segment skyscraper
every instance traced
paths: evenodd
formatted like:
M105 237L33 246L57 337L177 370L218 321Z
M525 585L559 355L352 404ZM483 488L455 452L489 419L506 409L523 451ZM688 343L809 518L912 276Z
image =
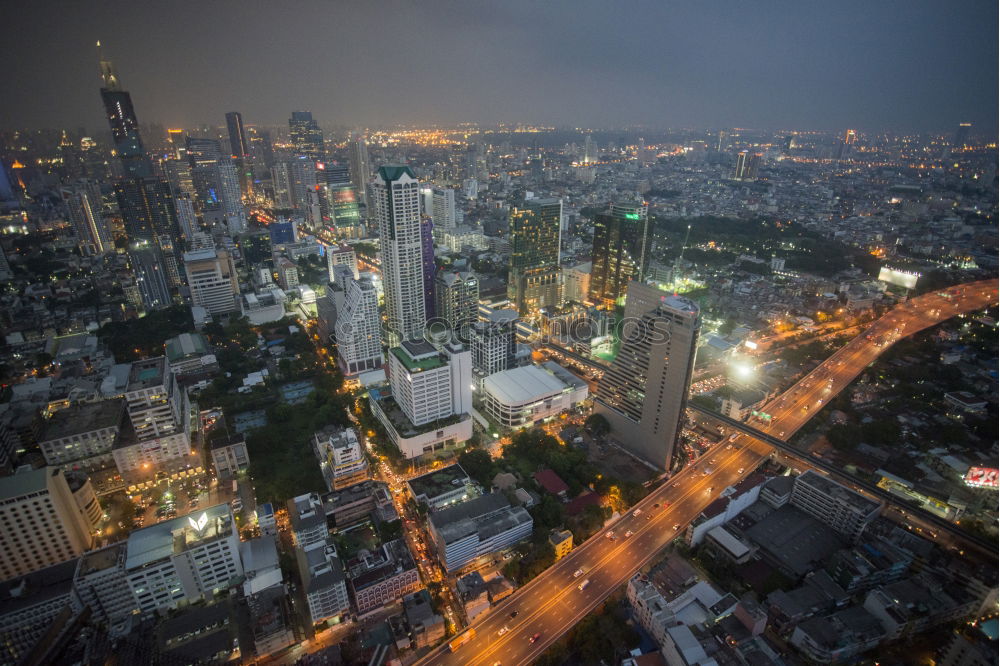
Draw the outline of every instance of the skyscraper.
M186 140L186 150L191 172L192 181L201 212L217 210L222 206L218 167L222 162L222 152L218 140L188 136Z
M245 159L250 156L248 143L241 113L233 111L225 114L232 157L239 159Z
M962 148L969 145L969 135L973 124L968 122L964 122L959 124L952 144L954 148Z
M335 337L339 363L344 375L354 375L381 367L384 361L381 345L380 323L377 292L371 280L367 277L348 281L342 310L336 313Z
M296 154L308 156L314 160L323 160L325 156L324 142L322 131L314 119L311 112L303 111L293 111L289 121L290 138L295 148Z
M152 175L151 165L145 153L139 130L139 125L130 94L122 89L112 62L100 56L100 66L103 83L100 93L111 131L116 153L121 161L126 178L137 177L148 177ZM98 41L99 55L101 45Z
M144 308L147 312L168 306L171 302L163 256L156 247L139 245L132 248L128 251L129 262L141 299Z
M650 248L647 207L645 203L611 203L608 210L595 216L592 256L592 266L589 288L589 299L599 306L610 308L624 300L629 282L643 279L647 265Z
M436 229L453 229L456 225L455 190L449 187L444 188L440 187L435 187L431 189L431 207L429 213Z
M761 155L760 153L751 153L747 151L740 151L737 155L736 165L734 175L735 180L747 181L754 180L757 178Z
M388 323L390 345L394 346L402 340L422 336L426 321L425 288L423 272L423 250L419 195L419 182L408 166L383 166L378 171L377 178L372 184L374 215L379 230L382 259L382 275Z
M632 281L629 285L621 347L617 356L600 381L595 400L595 412L603 415L610 423L613 435L629 450L662 469L669 470L673 466L675 446L686 404L694 363L700 324L699 310L696 304L686 298L668 295L655 287Z
M101 212L101 194L99 185L91 181L80 181L76 186L62 188L62 195L67 208L69 219L76 233L81 251L87 255L102 254L113 249L113 241L110 228L106 223Z
M849 129L845 131L844 142L845 145L853 145L857 143L857 134L856 130Z
M561 199L550 198L546 199L528 199L521 206L510 209L509 230L511 250L508 289L508 297L515 305L519 313L523 315L545 306L559 306L561 300L559 254L560 256L562 203Z
M439 320L443 320L450 330L469 329L478 319L479 281L475 273L449 270L440 270L435 277L434 285L435 303L435 315Z
M436 264L434 254L433 223L428 217L422 217L420 223L421 245L421 258L424 300L424 311L425 321L435 316L434 283L434 278L436 271Z
M583 164L589 164L596 161L596 152L593 140L591 134L586 134L584 142L584 147Z
M239 289L236 271L231 257L227 251L208 248L184 253L184 265L190 290L192 304L203 307L211 314L226 314L239 311Z
M350 180L357 194L359 201L367 206L371 204L368 199L367 187L371 173L367 146L364 137L356 137L351 140L350 167Z

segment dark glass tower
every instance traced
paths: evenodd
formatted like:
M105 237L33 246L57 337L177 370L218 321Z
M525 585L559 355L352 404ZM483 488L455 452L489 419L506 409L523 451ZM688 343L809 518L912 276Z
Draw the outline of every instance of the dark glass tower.
M624 301L629 281L641 281L646 271L650 249L649 242L647 207L644 203L612 203L608 211L597 214L595 218L589 298L596 305L611 308Z
M122 90L112 62L101 57L100 63L103 85L101 89L102 100L109 123L116 152L122 163L126 177L148 177L152 175L151 165L146 155L139 131L138 122L130 95L127 91Z
M230 112L225 115L229 136L232 156L239 159L246 159L249 155L249 148L241 114L238 112Z
M293 111L289 120L290 138L295 147L296 153L302 155L306 155L315 160L323 160L325 156L324 142L322 131L310 112Z
M559 256L561 243L561 227L562 203L560 199L528 199L522 205L511 210L509 221L509 229L511 250L508 289L508 296L522 315L546 306L559 306L561 301Z

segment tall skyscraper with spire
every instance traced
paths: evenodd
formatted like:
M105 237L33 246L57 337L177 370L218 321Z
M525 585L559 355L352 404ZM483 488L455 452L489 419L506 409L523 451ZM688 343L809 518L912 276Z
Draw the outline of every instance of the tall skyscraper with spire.
M103 82L101 93L102 100L109 123L116 153L122 163L125 177L150 177L152 173L151 165L146 155L139 131L139 126L130 94L121 88L121 84L111 60L104 58L99 40L97 44L99 53L101 74Z
M424 270L424 246L420 211L419 182L408 166L383 166L378 171L377 177L372 184L372 193L374 212L379 231L382 260L382 275L388 323L389 345L396 346L401 340L422 337L427 318Z

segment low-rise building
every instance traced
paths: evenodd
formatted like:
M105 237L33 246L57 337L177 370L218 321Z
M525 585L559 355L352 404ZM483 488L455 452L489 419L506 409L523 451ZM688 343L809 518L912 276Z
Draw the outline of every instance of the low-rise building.
M38 446L47 464L92 471L115 466L112 451L124 421L125 405L121 399L112 399L93 403L79 403L55 412L44 424L38 440Z
M867 525L880 514L882 503L869 498L812 470L808 470L796 478L792 492L791 503L795 506L824 523L851 540L857 540Z
M895 582L870 591L865 598L864 608L878 619L885 631L887 640L895 640L925 631L938 625L963 619L975 613L980 601L958 586L946 586L943 582L928 575L918 575L913 577Z
M588 397L588 385L580 379L570 376L561 368L557 371L551 367L555 363L548 363L542 366L531 365L510 369L490 375L483 380L483 410L487 418L502 428L514 429L526 427L539 423L575 406Z
M327 525L336 530L341 530L365 521L378 507L386 503L391 504L391 497L386 484L372 480L366 481L322 495L323 510L326 517Z
M568 530L554 531L549 535L549 540L554 549L556 561L569 554L573 547L573 534Z
M178 378L190 376L206 377L217 373L219 369L218 362L213 350L204 336L198 333L185 333L165 341L165 353L171 370Z
M419 648L431 646L445 636L445 623L443 617L435 613L432 607L430 594L424 589L403 597L404 614L410 629L410 636L412 647Z
M453 464L413 478L407 481L407 485L415 501L426 506L433 511L474 498L480 495L478 487L459 464Z
M344 570L332 538L327 539L296 548L296 556L301 580L309 611L310 621L313 625L332 619L338 619L350 610L350 604Z
M512 506L504 494L493 493L431 514L428 527L437 548L440 559L447 571L454 571L468 564L479 557L491 554L513 545L530 536L533 528L533 520L526 510L519 506Z
M861 606L853 606L824 617L814 617L797 626L788 641L811 660L820 663L841 663L856 655L876 647L884 639L886 634L878 619Z
M249 457L244 436L240 434L236 434L226 437L218 437L210 441L209 445L212 462L215 469L217 478L221 481L226 481L237 477L240 473L245 472L249 465Z
M417 566L405 544L399 539L384 544L374 551L362 551L348 563L348 574L350 589L358 615L364 615L417 590L421 587Z
M468 618L471 623L476 617L488 610L490 606L489 595L487 585L479 571L473 571L456 580L456 587Z

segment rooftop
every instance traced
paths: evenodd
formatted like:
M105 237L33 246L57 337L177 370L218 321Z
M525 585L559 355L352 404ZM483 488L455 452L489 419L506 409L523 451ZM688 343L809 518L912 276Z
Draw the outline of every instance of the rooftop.
M167 340L165 344L166 357L172 362L184 358L192 356L202 356L211 353L211 349L208 344L206 339L201 334L195 333L183 333L183 334Z
M410 479L408 483L415 497L426 497L429 501L446 494L463 488L467 484L472 482L469 476L459 464L453 464L430 472L426 474Z
M97 571L102 571L116 566L125 553L126 542L122 541L98 550L89 551L81 557L79 575L84 576Z
M134 391L149 388L163 384L166 367L166 356L141 360L132 363L130 368L127 391Z
M73 435L116 426L120 424L124 410L124 402L120 399L112 399L93 403L77 403L54 413L52 417L45 422L43 434L39 438L40 442L54 440Z
M0 583L0 616L65 595L69 597L78 560L73 559Z
M882 507L881 503L870 499L861 494L818 473L813 470L808 470L796 478L796 485L801 484L810 486L825 494L835 498L840 501L845 502L854 508L866 514L877 511Z
M540 399L561 392L568 387L565 383L550 372L536 365L529 365L499 372L489 375L484 381L484 389L500 401L506 404L520 404Z
M552 494L557 495L566 493L569 489L567 484L551 469L544 469L534 474L534 479L547 491Z
M493 493L446 509L431 515L430 520L445 543L452 543L477 532L480 541L485 541L524 523L533 521L529 513L521 507L512 507L506 496L500 493Z
M836 551L845 546L837 532L792 505L785 505L771 513L745 531L746 536L755 543L772 558L797 576L801 576L814 569Z
M428 343L422 341L418 342L405 341L398 347L394 347L389 350L404 366L410 372L419 372L434 369L446 365L446 361L443 355L438 353L436 349Z
M233 518L228 504L220 504L201 511L188 514L134 531L129 535L126 568L131 570L168 557L186 550L200 541L224 537L232 533L233 525Z
M379 178L385 182L390 182L398 180L404 175L405 175L412 179L416 179L416 177L408 165L384 165L378 169Z
M5 500L23 496L32 493L44 490L47 485L47 476L50 472L54 476L60 473L59 468L55 467L44 467L35 469L25 469L10 476L0 477L0 500Z

